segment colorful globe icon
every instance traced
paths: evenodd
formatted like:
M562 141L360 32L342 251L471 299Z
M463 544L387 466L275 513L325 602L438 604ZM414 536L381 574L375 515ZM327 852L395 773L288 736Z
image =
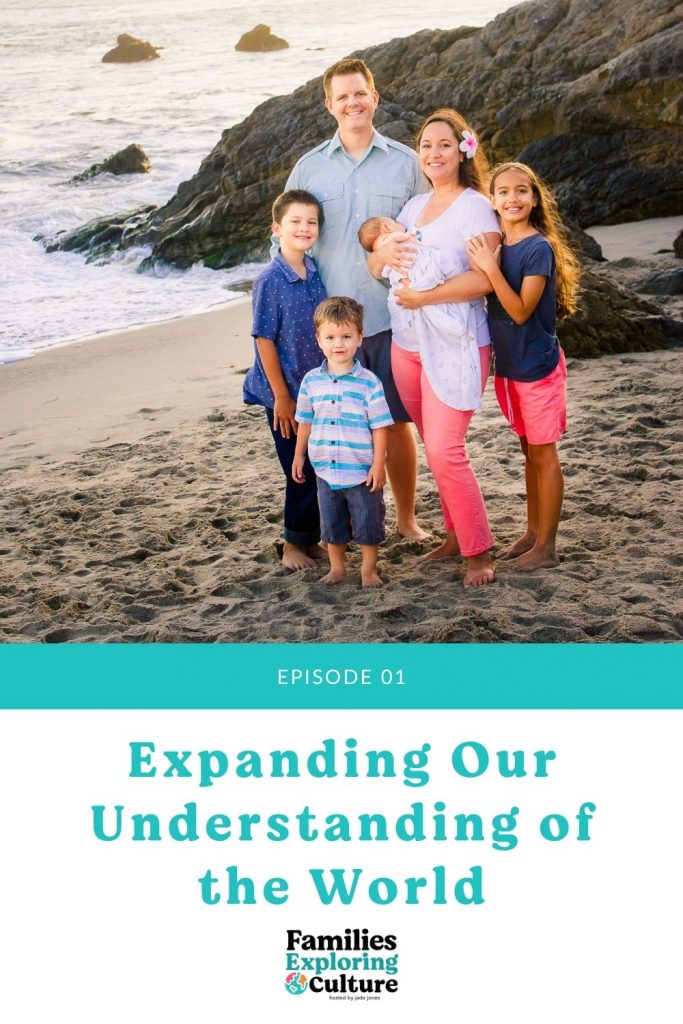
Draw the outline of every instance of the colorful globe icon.
M285 983L285 987L290 994L297 995L301 994L306 991L308 984L308 980L306 976L299 972L292 972L286 976Z

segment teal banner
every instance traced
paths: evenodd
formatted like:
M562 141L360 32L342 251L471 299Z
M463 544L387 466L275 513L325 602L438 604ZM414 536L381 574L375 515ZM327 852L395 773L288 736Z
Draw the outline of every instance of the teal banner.
M576 709L683 708L681 647L677 645L435 645L293 644L289 645L8 645L0 649L0 707L8 709L221 709L379 709L498 708Z

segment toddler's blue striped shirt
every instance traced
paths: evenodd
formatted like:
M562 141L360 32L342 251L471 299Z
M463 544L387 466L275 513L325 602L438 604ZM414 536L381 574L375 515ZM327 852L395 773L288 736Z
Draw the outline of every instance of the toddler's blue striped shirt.
M296 420L301 423L312 423L308 455L317 475L321 477L334 489L354 486L365 481L373 460L372 430L392 425L393 421L378 377L355 360L351 372L340 376L330 374L326 359L319 368L309 371L302 381L297 403Z

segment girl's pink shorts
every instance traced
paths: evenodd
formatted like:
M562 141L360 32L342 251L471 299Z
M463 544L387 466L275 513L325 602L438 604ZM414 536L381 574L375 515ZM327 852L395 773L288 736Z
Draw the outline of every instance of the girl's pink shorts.
M559 440L566 430L566 362L564 352L560 349L560 359L556 368L545 378L532 382L519 382L496 376L494 382L496 395L503 414L514 431L521 437L525 437L530 445L550 444Z

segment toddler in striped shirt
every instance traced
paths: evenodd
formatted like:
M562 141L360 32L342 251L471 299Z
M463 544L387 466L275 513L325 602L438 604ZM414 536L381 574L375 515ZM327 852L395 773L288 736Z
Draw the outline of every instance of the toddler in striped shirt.
M298 483L304 482L304 462L307 451L316 474L321 525L321 540L327 543L331 569L321 580L328 585L338 583L345 578L347 543L353 539L361 548L361 582L363 587L381 587L382 583L377 571L379 544L385 540L383 488L386 477L385 463L388 428L393 422L379 378L361 365L355 356L363 337L363 308L353 298L333 297L323 301L316 309L314 319L318 343L326 358L320 367L308 372L301 383L296 409L297 439L291 477Z

